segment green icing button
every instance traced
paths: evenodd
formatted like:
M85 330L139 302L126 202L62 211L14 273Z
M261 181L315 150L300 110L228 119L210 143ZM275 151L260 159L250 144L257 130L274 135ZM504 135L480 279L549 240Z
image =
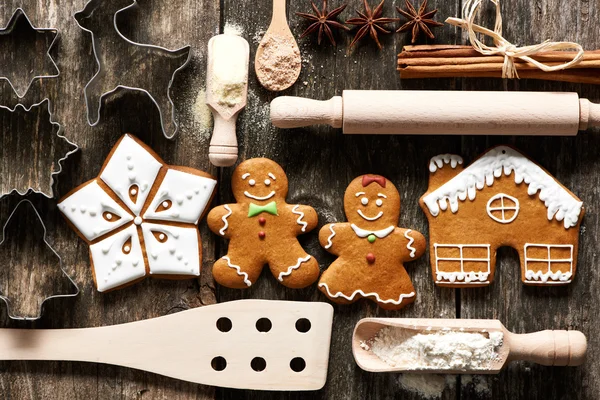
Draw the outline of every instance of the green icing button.
M367 240L371 243L374 243L376 239L376 236L374 234L370 234L367 239L369 239Z

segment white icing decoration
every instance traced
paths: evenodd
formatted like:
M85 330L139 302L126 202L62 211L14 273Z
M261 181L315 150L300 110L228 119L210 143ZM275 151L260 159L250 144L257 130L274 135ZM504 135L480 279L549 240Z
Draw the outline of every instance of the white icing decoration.
M169 168L157 192L162 195L153 198L148 208L143 216L144 219L161 220L177 222L197 224L198 221L209 202L217 182L214 179L196 175L172 169ZM201 191L188 200L185 195L189 190L190 187L201 187L204 185L208 186L206 190ZM156 211L159 206L167 200L171 200L171 208L167 211Z
M393 232L395 228L393 225L388 227L387 228L376 231L365 230L361 228L360 228L354 224L351 224L351 227L354 231L358 237L363 238L367 237L372 234L381 239L386 237Z
M268 195L262 197L253 195L251 194L247 191L245 191L244 194L246 197L260 201L267 200L274 196L276 193L277 192L273 191Z
M337 234L336 233L333 228L334 228L335 224L331 224L329 227L331 234L327 239L327 244L323 247L326 249L327 249L331 248L333 244L332 241L333 237Z
M266 186L270 186L271 184L271 180L267 179L265 179L264 183Z
M91 241L128 223L134 218L129 214L105 192L102 189L98 184L96 179L73 193L59 204L59 208L69 220L87 240ZM78 211L78 205L85 204L91 209L100 211L97 213L82 213ZM112 222L108 221L102 216L105 212L109 212L120 217L120 219Z
M424 202L433 216L438 216L441 210L445 210L449 201L452 213L458 212L459 200L464 201L468 198L473 201L476 195L476 190L482 190L486 185L491 186L496 178L499 178L503 174L507 176L514 172L515 183L520 184L524 182L528 187L528 194L533 197L539 190L539 198L544 204L548 210L547 216L549 220L555 219L563 222L565 229L576 226L580 216L583 203L559 184L556 180L540 167L515 150L505 146L500 146L489 151L453 178L423 198Z
M281 272L278 277L278 281L282 282L284 277L287 276L291 275L292 272L300 267L301 264L308 261L311 257L310 255L305 256L307 257L302 258L298 258L298 260L296 264L289 267L288 268L286 272Z
M272 180L276 181L276 178L274 174L270 172L267 174L271 179L274 179Z
M134 204L129 194L129 189L132 184L136 184L141 188L143 188L142 182L154 182L162 165L158 160L141 145L134 140L129 135L125 135L111 156L106 166L103 170L100 177L117 195L134 214L139 214L150 192L146 190L140 190ZM128 174L123 173L128 169L128 163L132 163L134 167L132 172ZM130 161L126 160L129 155L131 157Z
M132 196L135 196L137 194L137 190L134 188L132 188L130 192Z
M299 211L298 212L299 205L295 205L292 210L292 213L298 215L300 215L299 216L296 222L297 222L298 225L302 225L303 226L301 229L302 232L305 232L308 225L308 223L304 221L303 220L303 219L305 215L303 212Z
M533 244L527 243L524 247L525 271L526 283L543 284L567 284L571 282L573 271L573 245L547 244ZM545 249L547 253L547 258L533 258L528 256L528 249L533 247ZM559 259L555 259L551 258L551 249L569 249L570 253L569 258ZM560 271L552 272L552 263L569 263L569 271L564 272ZM541 263L547 264L547 271L529 269L529 263L534 262L539 265Z
M391 299L383 300L380 297L378 293L365 293L360 289L353 292L351 296L344 295L342 292L337 292L336 294L332 294L327 284L323 282L319 283L319 287L324 287L326 290L329 297L336 298L341 297L349 301L352 301L356 295L360 295L363 297L374 297L379 303L399 305L405 298L415 297L415 292L400 295L398 300Z
M141 225L143 221L141 217L137 216L134 219L134 224L137 225Z
M252 284L252 283L248 278L248 274L244 272L241 271L241 267L237 265L232 264L230 258L226 256L221 257L226 260L229 267L235 269L237 274L244 277L244 282L249 288Z
M381 207L383 205L383 201L381 199L377 199L376 201L376 205L379 207Z
M387 199L387 196L385 194L379 193L378 192L378 197L384 198Z
M515 220L520 210L519 205L519 200L516 198L506 194L501 193L491 197L487 204L486 209L489 217L495 221L503 224L507 224ZM514 211L512 217L508 218L505 217L505 211ZM510 206L505 204L505 198L510 200L516 205ZM492 203L497 200L500 200L500 206L493 207ZM501 217L498 217L493 214L494 211L501 211Z
M435 255L436 283L469 284L474 284L489 283L488 278L491 272L490 267L490 244L440 244L434 243ZM473 248L486 249L488 255L484 258L465 258L463 255L464 248ZM482 263L486 263L488 269L484 271L464 271L464 261ZM439 269L439 261L460 262L461 271L445 271ZM459 257L438 257L438 248L450 248L459 250Z
M146 250L152 254L152 258L149 261L149 269L152 274L190 275L190 269L181 261L184 257L192 263L192 274L196 276L200 276L200 262L199 251L198 232L195 227L187 227L171 226L148 223L143 223L142 228ZM159 241L151 231L167 234L167 240L164 242ZM177 248L175 254L170 251L173 246ZM178 237L177 239L173 234L175 231Z
M112 221L113 215L110 213L106 213L105 216L106 219L110 221L111 219Z
M357 192L355 195L355 197L358 197L365 194L365 192Z
M129 227L97 243L90 246L90 252L93 264L98 290L101 292L121 286L138 279L144 277L146 273L144 268L135 268L135 266L143 262L143 255L137 230L132 224ZM123 253L122 247L129 239L131 237L131 248L128 254Z
M250 177L250 173L246 173L242 175L242 179L245 180L249 175Z
M364 219L368 221L374 221L378 219L382 216L383 216L383 211L380 211L376 216L372 217L368 217L364 214L363 214L361 210L357 210L357 213Z
M251 186L255 186L256 182L254 179L250 179L248 182L249 185Z
M430 161L429 165L429 169L431 173L435 173L438 169L443 167L445 164L449 164L453 170L460 164L463 164L463 160L460 156L452 154L441 154L443 155L434 156Z
M415 257L416 251L416 247L415 249L412 245L414 242L414 238L411 237L409 233L413 231L410 229L409 229L405 231L404 236L405 238L409 240L409 241L406 246L409 251L410 249L410 257L413 258Z
M365 197L364 196L361 200L361 204L365 206L368 205L369 201L369 199Z

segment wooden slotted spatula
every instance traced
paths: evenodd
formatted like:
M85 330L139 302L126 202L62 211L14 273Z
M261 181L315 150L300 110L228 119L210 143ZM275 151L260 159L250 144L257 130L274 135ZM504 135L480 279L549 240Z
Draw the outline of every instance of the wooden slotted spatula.
M324 386L327 373L333 313L333 307L326 303L255 300L240 300L193 309L157 318L119 325L79 329L36 330L22 329L0 329L0 360L60 360L94 362L130 367L196 383L233 388L272 390L318 390Z
M421 319L399 318L368 318L358 321L354 331L352 345L353 353L356 363L364 370L371 372L443 373L452 374L492 374L499 373L501 369L511 361L522 360L529 361L548 366L574 366L581 365L584 361L587 348L586 337L580 331L548 330L526 334L515 334L509 331L497 320L459 319ZM369 344L380 330L387 327L391 327L408 331L410 333L434 334L438 331L453 331L480 333L487 337L494 332L501 332L503 336L502 343L496 350L496 355L490 362L489 367L478 369L451 369L417 368L411 365L393 366L385 362L370 350Z

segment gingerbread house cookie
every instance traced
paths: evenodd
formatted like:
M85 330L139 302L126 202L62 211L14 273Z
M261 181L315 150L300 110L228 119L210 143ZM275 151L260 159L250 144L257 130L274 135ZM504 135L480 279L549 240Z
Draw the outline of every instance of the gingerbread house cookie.
M342 304L351 303L361 298L367 298L375 302L381 307L387 309L399 309L414 301L416 293L409 276L404 267L404 262L414 261L424 253L426 242L422 234L416 231L397 227L400 211L400 194L394 185L384 177L376 175L363 175L353 180L346 190L344 198L344 209L348 222L327 224L320 231L319 238L321 245L329 252L338 257L322 275L318 287L330 300Z
M317 226L318 218L315 210L311 206L287 203L288 180L283 168L273 161L265 158L256 158L244 161L234 170L232 178L232 188L236 203L221 205L211 210L207 218L209 228L215 233L230 240L227 254L217 261L213 267L213 278L221 285L232 288L246 288L256 282L264 266L268 264L271 272L282 285L292 288L304 288L317 280L320 272L317 260L305 252L298 241L297 236L312 230Z
M544 169L513 148L505 146L499 146L491 149L467 167L463 167L463 161L459 156L446 154L432 158L429 164L430 175L428 191L420 198L420 204L429 221L430 237L430 257L433 276L436 285L450 287L476 287L489 285L494 278L497 248L504 246L513 247L519 254L521 266L521 280L528 285L563 285L571 282L576 272L579 232L584 210L582 201L561 184Z
M200 276L202 249L197 225L215 193L216 180L208 174L188 167L169 166L154 152L134 136L126 134L122 137L113 148L106 160L98 177L79 186L59 201L59 209L79 236L88 243L94 279L98 291L103 292L133 284L148 275L155 277L176 279Z

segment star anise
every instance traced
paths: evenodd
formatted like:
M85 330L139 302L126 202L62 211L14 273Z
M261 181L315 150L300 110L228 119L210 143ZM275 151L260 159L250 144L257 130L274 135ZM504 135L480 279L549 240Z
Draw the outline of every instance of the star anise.
M336 43L333 35L332 28L337 28L346 30L350 30L348 27L337 21L337 16L347 7L347 3L341 6L328 13L327 10L327 0L323 0L322 5L322 10L318 9L314 2L310 1L315 15L297 12L296 14L301 17L313 22L304 32L299 38L303 38L318 29L318 44L321 44L323 33L327 36L330 41L335 47Z
M396 7L399 13L409 20L395 32L403 32L412 29L412 39L411 43L415 43L421 31L425 33L431 40L435 38L428 25L435 26L442 26L445 24L430 19L437 13L438 9L427 12L425 11L427 6L428 0L424 0L419 9L418 12L408 0L405 0L408 11L404 11L400 7Z
M370 7L366 0L363 0L363 4L365 9L364 13L357 11L359 17L347 20L346 23L352 25L361 26L358 30L350 45L351 47L369 33L371 37L376 43L379 49L383 49L378 39L378 32L385 33L392 33L381 26L397 21L397 19L389 18L382 18L382 11L385 0L382 0L380 4L373 10Z

